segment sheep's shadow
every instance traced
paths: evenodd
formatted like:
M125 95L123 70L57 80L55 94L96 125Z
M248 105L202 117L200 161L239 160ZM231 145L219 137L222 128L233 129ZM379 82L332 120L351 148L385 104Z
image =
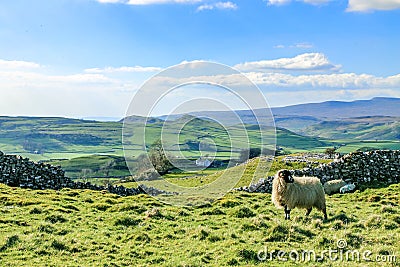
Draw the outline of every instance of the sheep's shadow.
M336 221L342 221L344 223L349 224L347 223L357 222L358 220L347 216L345 213L342 213L338 214L330 217L329 216L327 220L323 220L324 223L328 223Z

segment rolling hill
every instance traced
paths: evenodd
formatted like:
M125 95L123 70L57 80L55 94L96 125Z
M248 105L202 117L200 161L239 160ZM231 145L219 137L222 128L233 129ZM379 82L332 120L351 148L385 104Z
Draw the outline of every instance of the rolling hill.
M338 120L327 121L323 121L305 128L302 132L303 134L311 136L316 136L331 139L347 139L370 140L400 140L400 117L368 116L366 117L350 118Z
M20 154L36 160L56 159L67 159L94 154L101 154L122 156L122 122L103 122L61 118L23 117L0 117L0 150L9 153ZM222 151L229 148L233 132L236 139L238 148L247 146L247 141L241 144L244 139L242 126L235 125L225 128L213 121L190 117L189 122L181 129L179 137L179 148L188 151L192 150L188 145L199 142L204 139L211 139ZM282 128L277 128L277 145L292 150L305 150L317 147L329 146L330 144L315 137L306 137ZM175 129L180 129L181 120L188 120L183 118L168 122L151 118L146 130L146 145L150 145L159 138L163 126L166 138L172 138L177 134ZM260 143L260 135L259 128L247 123L245 129L249 137L250 144L256 146ZM144 118L136 117L132 119L132 127L143 122ZM137 143L142 140L137 140L133 137L132 142ZM266 134L272 139L272 131ZM137 153L141 153L141 149L137 149ZM273 128L266 128L269 132Z

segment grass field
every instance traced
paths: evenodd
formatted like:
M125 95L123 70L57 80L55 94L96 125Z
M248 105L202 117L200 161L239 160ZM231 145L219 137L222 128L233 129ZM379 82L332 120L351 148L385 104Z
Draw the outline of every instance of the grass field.
M400 185L396 184L388 187L381 186L352 194L327 196L329 220L323 222L321 213L314 211L306 218L303 210L293 210L291 221L284 221L283 211L275 209L271 203L269 194L230 193L213 204L199 207L178 207L166 205L147 195L120 197L109 193L84 190L34 191L0 185L0 266L211 266L355 266L400 266L400 203L399 199ZM296 250L300 256L303 250L314 250L318 259L324 250L336 250L338 240L345 240L347 244L342 250L363 253L370 251L368 255L372 262L354 258L332 261L326 255L319 264L313 260L304 262L299 255L298 261L289 258L289 251L294 258ZM278 255L279 250L287 252L280 257L288 260L283 262ZM264 262L258 259L257 254L263 259L265 249L268 253ZM392 262L376 262L378 256Z

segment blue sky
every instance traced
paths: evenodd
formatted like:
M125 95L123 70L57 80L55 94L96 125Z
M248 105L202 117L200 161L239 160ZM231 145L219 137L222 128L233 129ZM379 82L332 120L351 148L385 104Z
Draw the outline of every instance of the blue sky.
M217 1L207 0L32 0L1 1L0 8L0 89L2 93L0 100L0 115L58 116L79 117L101 116L122 117L133 95L143 82L162 69L185 61L208 60L232 66L241 71L260 87L271 106L281 106L300 103L330 100L344 100L367 99L377 96L387 96L400 97L400 37L398 25L400 25L400 0L246 0Z

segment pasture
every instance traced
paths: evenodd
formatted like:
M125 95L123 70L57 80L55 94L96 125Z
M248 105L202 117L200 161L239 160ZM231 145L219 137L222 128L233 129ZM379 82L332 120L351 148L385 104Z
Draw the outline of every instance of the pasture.
M307 219L303 210L293 209L291 221L284 221L283 210L277 210L271 203L269 194L253 194L233 192L210 205L195 207L178 207L166 205L147 195L123 197L103 192L63 189L59 191L34 191L0 185L0 230L0 265L5 266L95 266L231 266L239 265L252 266L315 266L323 251L337 249L337 240L346 240L345 252L349 250L361 252L370 251L369 258L372 262L354 258L332 261L325 255L317 266L399 266L400 246L400 203L399 199L400 185L396 184L387 187L383 185L350 194L327 196L328 220L324 222L320 213L313 211ZM289 259L289 251L313 250L318 255L316 260ZM378 256L387 259L393 262L376 262ZM276 252L280 250L288 253L280 257Z

